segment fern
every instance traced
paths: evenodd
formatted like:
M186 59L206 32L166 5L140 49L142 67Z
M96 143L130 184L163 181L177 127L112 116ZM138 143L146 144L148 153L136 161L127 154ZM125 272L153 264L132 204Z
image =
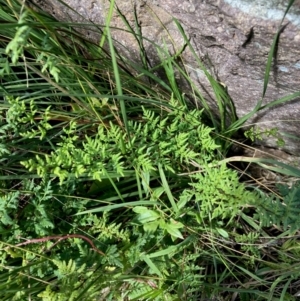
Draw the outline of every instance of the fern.
M122 268L123 268L124 265L123 264L121 261L120 255L118 251L118 249L116 245L110 245L108 249L106 251L106 255L105 260L109 266L116 266Z
M176 84L172 64L177 64L175 57L167 57L163 63L169 83L158 80L155 68L145 72L128 61L122 60L113 65L121 67L111 70L111 61L116 58L76 34L72 35L72 29L35 10L26 10L26 1L5 1L0 9L2 23L11 25L1 31L3 37L0 48L0 66L1 85L4 95L0 116L0 159L1 163L0 226L1 237L0 248L0 300L88 300L195 300L217 296L225 284L233 283L237 293L236 298L253 299L252 293L263 299L267 294L259 292L273 283L271 290L291 290L291 294L297 291L293 283L283 284L285 275L298 278L298 241L272 247L271 257L276 258L276 263L268 262L269 254L263 249L251 245L261 243L259 229L251 217L244 215L237 222L241 209L246 207L252 213L257 208L256 218L266 228L274 223L293 234L299 227L299 188L280 187L283 200L247 190L239 181L238 174L219 162L226 148L220 138L216 139L212 129L203 122L203 110L190 110ZM281 138L276 131L252 131L248 134L251 139L272 135ZM81 238L85 235L104 253L99 254ZM150 72L154 72L150 79L151 85L146 86L144 79ZM166 99L169 84L174 93ZM267 281L258 281L263 274L268 276ZM239 249L231 247L235 237ZM131 74L144 74L141 80ZM251 226L259 233L247 232ZM244 268L250 269L238 279ZM212 78L208 77L214 88L218 92ZM142 35L136 35L142 46ZM279 249L284 255L274 256ZM240 252L246 253L246 261ZM230 299L229 292L223 298ZM250 284L245 288L242 283Z
M135 243L130 245L126 251L125 253L126 261L130 264L128 265L133 266L136 264L140 261L140 257L149 242L153 238L153 234L149 233L142 233L138 230L137 233L133 233L132 240L136 241L135 242ZM136 230L139 228L137 227L136 228L132 228Z
M32 139L39 136L39 140L43 140L48 132L52 127L49 122L50 116L50 112L51 106L48 106L40 118L37 108L34 101L31 99L28 105L28 101L20 100L20 98L14 98L10 96L6 96L7 101L10 105L10 107L6 113L6 121L7 125L2 128L6 130L6 132L10 130L14 132L14 135Z
M226 220L230 220L235 216L236 216L242 207L258 197L255 193L246 190L244 185L239 182L238 173L228 168L223 163L222 165L213 167L208 166L204 166L202 172L192 176L193 182L191 183L192 189L186 189L180 197L181 201L185 203L193 201L199 209L199 214L201 218L202 222L215 220L217 219Z
M30 202L24 209L23 213L26 217L27 221L23 221L24 229L30 233L34 229L34 233L38 236L42 236L49 235L54 227L54 222L52 212L54 212L50 208L50 202L53 197L52 194L53 193L50 181L43 181L39 184L33 181L24 181L24 190L31 192L28 194L24 193L24 197L30 198Z
M1 193L0 198L0 220L1 224L0 225L0 229L3 230L3 226L13 225L14 223L14 218L13 216L17 209L19 205L19 197L20 193L17 191L15 192L9 192L5 194Z
M300 229L300 182L298 182L289 189L287 185L278 185L279 191L282 194L283 200L282 200L277 197L271 197L265 196L265 198L258 199L255 204L257 208L257 213L255 217L260 223L262 227L268 227L274 224L285 231L289 230L287 231L292 235Z
M260 235L259 233L249 232L250 233L240 235L238 234L235 235L235 241L240 244L241 250L245 252L249 257L249 265L255 266L256 259L260 259L260 251L258 247L258 242Z
M28 21L28 11L25 9L21 15L20 14L18 22L19 26L16 31L14 38L8 43L5 51L11 58L13 64L17 64L19 57L23 55L23 51L26 44L31 31L31 28L26 24Z
M53 291L50 286L47 286L45 291L37 295L43 299L41 300L75 300L78 296L78 288L81 284L77 276L81 274L85 268L85 265L78 268L76 264L72 259L67 262L63 261L53 260L53 262L57 268L54 273L57 277L57 281L60 285L60 292Z
M100 216L92 215L88 215L85 217L80 216L75 218L74 221L75 224L84 226L85 227L90 226L90 233L100 241L102 240L105 241L109 240L112 241L122 241L125 243L130 241L130 231L125 228L124 230L124 225L121 223L118 224L110 219L111 213L109 212L105 212Z
M266 129L263 130L257 127L251 127L249 130L245 131L245 137L250 139L253 143L256 140L263 140L264 137L272 137L276 138L276 143L278 147L283 147L285 146L285 142L281 135L278 131L278 128Z
M158 164L162 165L164 169L174 172L179 162L187 164L192 160L201 163L205 162L213 156L213 151L218 148L210 136L211 129L201 124L201 112L195 110L189 114L183 106L176 110L178 116L171 113L162 120L155 116L154 112L143 109L144 115L144 123L133 121L129 121L129 132L135 132L134 137L131 142L124 145L120 141L128 141L127 134L118 126L111 123L107 129L100 125L97 134L94 138L86 136L82 143L78 144L78 137L76 133L76 122L71 122L68 128L63 129L65 134L61 136L61 142L57 143L57 148L49 154L39 155L21 163L31 171L35 171L44 178L47 174L52 173L58 176L61 184L71 175L80 177L86 174L99 181L110 172L115 172L118 177L122 177L126 169L134 169L149 172L157 169ZM173 100L173 105L178 107L177 103Z
M156 298L163 294L163 291L158 289L156 284L155 281L151 280L147 281L148 280L144 280L140 279L142 280L130 281L130 291L128 295L129 300L161 300L161 298ZM167 298L166 294L164 297Z

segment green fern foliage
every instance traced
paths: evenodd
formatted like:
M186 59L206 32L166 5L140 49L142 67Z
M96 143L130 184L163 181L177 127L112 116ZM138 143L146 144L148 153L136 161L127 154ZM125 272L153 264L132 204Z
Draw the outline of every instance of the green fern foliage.
M6 50L6 54L10 55L12 60L12 64L16 64L19 58L19 57L23 55L24 47L26 44L31 31L31 27L26 24L28 20L28 11L23 9L23 13L19 15L18 25L19 25L15 33L15 35L13 39L7 44Z
M2 129L7 131L13 131L15 136L19 136L27 138L33 138L38 137L41 141L46 135L48 130L52 128L48 121L49 121L50 117L49 118L51 106L48 106L42 115L38 112L36 104L33 100L28 101L20 100L20 97L15 98L11 96L6 96L7 103L11 106L9 108L6 112L5 125L3 123Z
M232 138L238 124L243 124L245 119L236 121L226 132L225 122L227 109L235 111L225 90L205 71L217 98L222 120L220 125L211 113L204 99L185 73L180 56L185 47L193 48L179 23L175 22L185 41L184 48L174 56L168 55L167 48L158 50L160 57L164 59L159 66L148 66L141 32L134 36L138 41L146 70L126 60L111 46L111 53L82 37L68 24L59 22L31 7L32 1L0 0L0 71L2 100L0 116L0 299L20 301L29 300L59 301L148 300L160 301L222 299L259 300L284 300L297 292L299 257L297 234L283 242L269 237L274 229L294 235L300 228L300 183L292 187L279 186L280 197L240 183L238 173L224 164L223 155L227 154L229 142L224 142L221 132L228 138ZM194 98L203 103L206 110L190 108L188 98L180 89L176 82L178 72L190 83ZM263 134L279 137L276 131L258 132L254 130L248 133L248 138L257 139ZM156 76L162 69L166 72L165 81ZM215 129L209 127L205 114L210 115L209 124L214 124ZM102 39L110 37L108 25ZM129 30L133 30L131 23L124 20ZM135 28L140 24L136 14Z
M70 259L68 262L64 261L57 260L53 260L53 262L56 267L54 271L54 274L57 278L55 285L53 284L52 286L48 285L43 292L39 293L38 296L42 300L48 301L53 300L57 301L68 300L77 300L86 288L85 282L88 277L92 277L92 271L86 272L86 264L79 265L74 261ZM85 296L85 300L95 300L95 297L100 294L96 290L93 294L92 292L95 287L90 287L90 294ZM59 290L55 289L59 286Z
M212 130L201 122L201 111L194 110L188 113L185 107L179 105L175 100L171 99L171 104L176 108L163 119L155 115L154 111L143 109L144 115L141 122L129 121L129 132L134 133L134 137L129 144L128 134L120 127L112 123L107 127L99 126L97 133L94 137L85 136L85 140L80 143L77 134L75 122L71 122L68 127L64 129L64 135L61 135L61 142L57 143L56 149L49 154L37 155L31 159L20 162L30 171L36 171L38 175L44 177L51 174L58 176L61 184L70 176L80 177L86 175L99 181L109 173L114 173L119 177L124 177L124 170L141 170L145 172L155 171L160 163L166 171L178 172L177 163L188 164L192 160L200 164L212 159L213 153L218 147L210 135ZM121 141L127 141L124 149Z
M17 191L15 192L9 192L0 196L0 223L1 221L0 229L3 230L3 226L13 225L14 223L13 216L15 211L18 207L19 203L19 192Z
M234 216L236 216L241 208L252 200L257 198L257 194L246 190L245 186L239 182L239 177L236 171L230 169L224 164L214 166L204 165L201 171L191 177L193 181L191 184L192 189L186 189L181 196L181 202L187 203L194 202L199 211L199 216L202 221L223 220L229 220Z
M285 231L288 230L291 235L298 231L300 228L300 181L290 188L286 185L278 185L279 190L283 198L282 200L277 197L272 197L258 198L255 204L257 207L257 213L255 217L260 223L262 227L268 227L274 224Z

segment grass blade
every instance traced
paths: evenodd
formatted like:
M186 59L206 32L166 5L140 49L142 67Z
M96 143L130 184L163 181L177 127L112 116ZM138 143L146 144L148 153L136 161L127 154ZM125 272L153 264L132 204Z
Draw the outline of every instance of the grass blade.
M274 55L276 52L276 48L278 45L278 40L283 28L282 29L282 24L284 20L286 15L293 4L295 0L290 0L288 5L286 9L283 17L280 23L276 34L273 40L271 48L269 52L264 79L264 83L263 88L262 98L264 98L267 88L269 80L270 71L272 62Z
M76 213L75 215L79 215L93 213L99 212L110 211L115 209L132 207L137 206L147 205L150 206L157 205L158 203L154 201L153 201L139 200L141 201L136 201L123 203L119 204L103 206L98 208L88 210Z
M164 189L168 197L173 209L175 213L177 213L179 209L175 202L174 198L171 191L165 176L165 174L161 165L159 163L158 167L162 183Z
M155 272L159 277L163 277L162 273L159 270L159 269L147 255L144 255L140 258L145 261L151 270L153 270L153 272Z

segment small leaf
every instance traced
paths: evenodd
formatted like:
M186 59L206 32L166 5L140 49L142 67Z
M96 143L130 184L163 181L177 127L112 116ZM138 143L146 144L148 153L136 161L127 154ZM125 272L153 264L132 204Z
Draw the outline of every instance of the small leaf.
M181 233L177 228L172 228L174 227L170 226L170 224L167 224L165 228L169 234L173 237L174 237L178 238L183 239L183 237Z
M180 197L179 202L177 204L178 208L180 209L184 208L186 204L190 201L193 195L191 193L190 195L186 194L183 193Z
M180 222L173 220L175 219L170 219L170 225L171 223L174 228L178 228L179 229L184 227L184 225Z
M159 214L154 211L150 210L148 210L148 211L142 214L139 214L137 218L139 222L143 224L148 223L152 221L153 221L157 220L160 216Z
M160 218L160 214L153 210L149 210L148 208L141 206L136 206L133 210L134 212L139 213L137 217L137 219L141 224L145 224L156 220L159 218Z
M144 223L143 229L144 227L144 231L149 232L155 232L160 223L160 221L158 220L154 220L156 221L146 223L145 225Z
M152 200L158 200L163 193L164 193L165 189L162 187L156 187L158 188L154 188L152 191L151 201Z
M183 239L183 237L179 229L184 227L183 223L177 222L171 219L171 222L167 224L165 224L165 227L164 227L171 236L178 238Z
M219 228L216 229L221 236L225 238L228 238L229 236L228 232L223 229Z
M143 213L149 210L148 209L148 208L143 206L137 206L133 208L133 211L136 213L140 213L138 214Z
M148 171L143 171L142 174L142 185L146 194L147 195L148 195L150 186L150 172Z

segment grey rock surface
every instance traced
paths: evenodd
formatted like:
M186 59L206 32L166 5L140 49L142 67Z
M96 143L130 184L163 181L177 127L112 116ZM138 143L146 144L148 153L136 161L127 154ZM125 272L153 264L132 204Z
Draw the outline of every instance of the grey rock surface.
M157 0L115 0L116 4L131 26L135 28L134 11L136 11L143 36L159 45L166 44L170 52L175 52L183 46L184 41L171 17L175 17L179 20L201 60L211 73L227 86L230 95L234 102L238 116L242 116L252 110L262 95L264 74L269 50L281 19L289 1L284 0ZM294 92L300 91L300 0L296 0L285 20L279 43L276 59L271 69L270 82L263 103L268 103L273 100L289 95ZM31 0L60 20L80 22L92 22L99 25L105 24L105 19L109 6L109 0L64 0L69 7L63 6L59 0ZM287 103L258 113L249 123L256 122L260 128L272 128L277 127L281 133L294 135L300 137L300 98ZM137 59L138 47L135 39L123 30L113 30L113 35L124 54ZM203 73L190 53L187 49L183 55L186 68L193 80L200 86L207 84ZM300 142L296 140L285 137L286 145L284 149L292 154L298 155L300 148ZM121 17L115 12L112 21L111 26L123 29L127 29ZM98 33L93 32L92 28L83 30L85 36L96 41L100 38ZM153 60L157 60L157 54L153 45L150 41L146 46L148 52ZM274 138L268 138L263 143L267 146L272 147L276 146Z

